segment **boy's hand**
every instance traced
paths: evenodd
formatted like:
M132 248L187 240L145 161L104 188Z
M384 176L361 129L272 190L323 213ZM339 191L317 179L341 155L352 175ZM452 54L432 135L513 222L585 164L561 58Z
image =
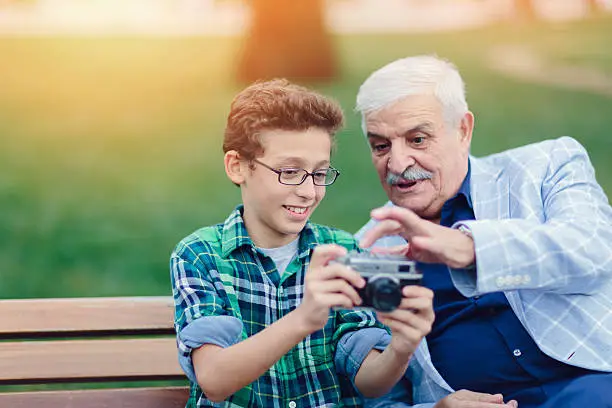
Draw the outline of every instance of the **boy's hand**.
M420 286L405 286L402 292L403 298L399 307L394 311L386 313L377 311L377 316L380 321L391 329L392 333L392 338L389 346L398 355L410 357L414 352L421 341L431 330L434 321L433 302L433 293L430 289Z
M341 264L335 263L330 263L330 261L346 254L347 250L343 247L332 244L318 246L314 249L305 278L305 293L301 304L296 310L310 333L323 328L328 321L330 307L352 308L362 303L355 287L362 288L365 284L364 279L356 272Z

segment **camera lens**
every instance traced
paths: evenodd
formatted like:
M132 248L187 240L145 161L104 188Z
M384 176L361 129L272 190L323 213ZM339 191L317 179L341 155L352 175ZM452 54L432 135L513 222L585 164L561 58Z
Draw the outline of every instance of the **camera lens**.
M400 305L402 296L399 284L393 279L386 277L381 277L369 282L367 288L368 292L367 294L369 299L371 299L372 306L377 310L385 312L389 312L395 310Z

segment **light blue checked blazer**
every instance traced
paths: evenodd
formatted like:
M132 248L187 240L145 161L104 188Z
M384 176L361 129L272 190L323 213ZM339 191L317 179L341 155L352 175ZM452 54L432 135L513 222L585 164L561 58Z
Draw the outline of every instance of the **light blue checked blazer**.
M575 139L563 137L522 147L482 158L470 157L471 169L470 187L476 220L460 222L472 231L475 244L477 270L472 273L456 270L449 270L456 288L466 297L502 290L518 318L544 353L557 360L588 369L612 372L612 209L605 194L596 181L593 167L584 148ZM412 383L412 406L428 407L453 391L432 365L425 339L417 350L405 375ZM406 407L410 397L397 386L386 398L368 402L369 407ZM375 246L390 246L406 243L400 236L381 238ZM359 238L377 222L371 220L355 235Z

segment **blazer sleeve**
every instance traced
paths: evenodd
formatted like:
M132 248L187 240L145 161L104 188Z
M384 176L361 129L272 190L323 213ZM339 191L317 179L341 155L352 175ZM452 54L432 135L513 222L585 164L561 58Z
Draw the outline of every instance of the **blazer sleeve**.
M469 228L474 239L476 255L476 268L472 270L451 270L451 275L458 290L467 297L483 293L521 289L541 289L562 294L591 294L612 276L612 209L603 190L596 181L594 169L584 148L575 139L564 137L553 142L548 153L549 158L541 184L541 195L530 200L535 211L543 213L543 220L515 218L499 220L476 220L457 223L454 227L462 224ZM511 190L510 194L518 194Z

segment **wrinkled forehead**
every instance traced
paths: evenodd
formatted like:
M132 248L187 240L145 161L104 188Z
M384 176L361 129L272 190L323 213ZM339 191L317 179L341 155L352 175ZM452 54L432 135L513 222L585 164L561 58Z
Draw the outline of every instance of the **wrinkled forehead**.
M434 95L415 95L403 98L383 108L369 112L364 115L364 130L366 134L373 133L384 135L390 133L403 133L408 130L420 126L426 126L434 130L438 130L444 127L444 119L442 105Z

